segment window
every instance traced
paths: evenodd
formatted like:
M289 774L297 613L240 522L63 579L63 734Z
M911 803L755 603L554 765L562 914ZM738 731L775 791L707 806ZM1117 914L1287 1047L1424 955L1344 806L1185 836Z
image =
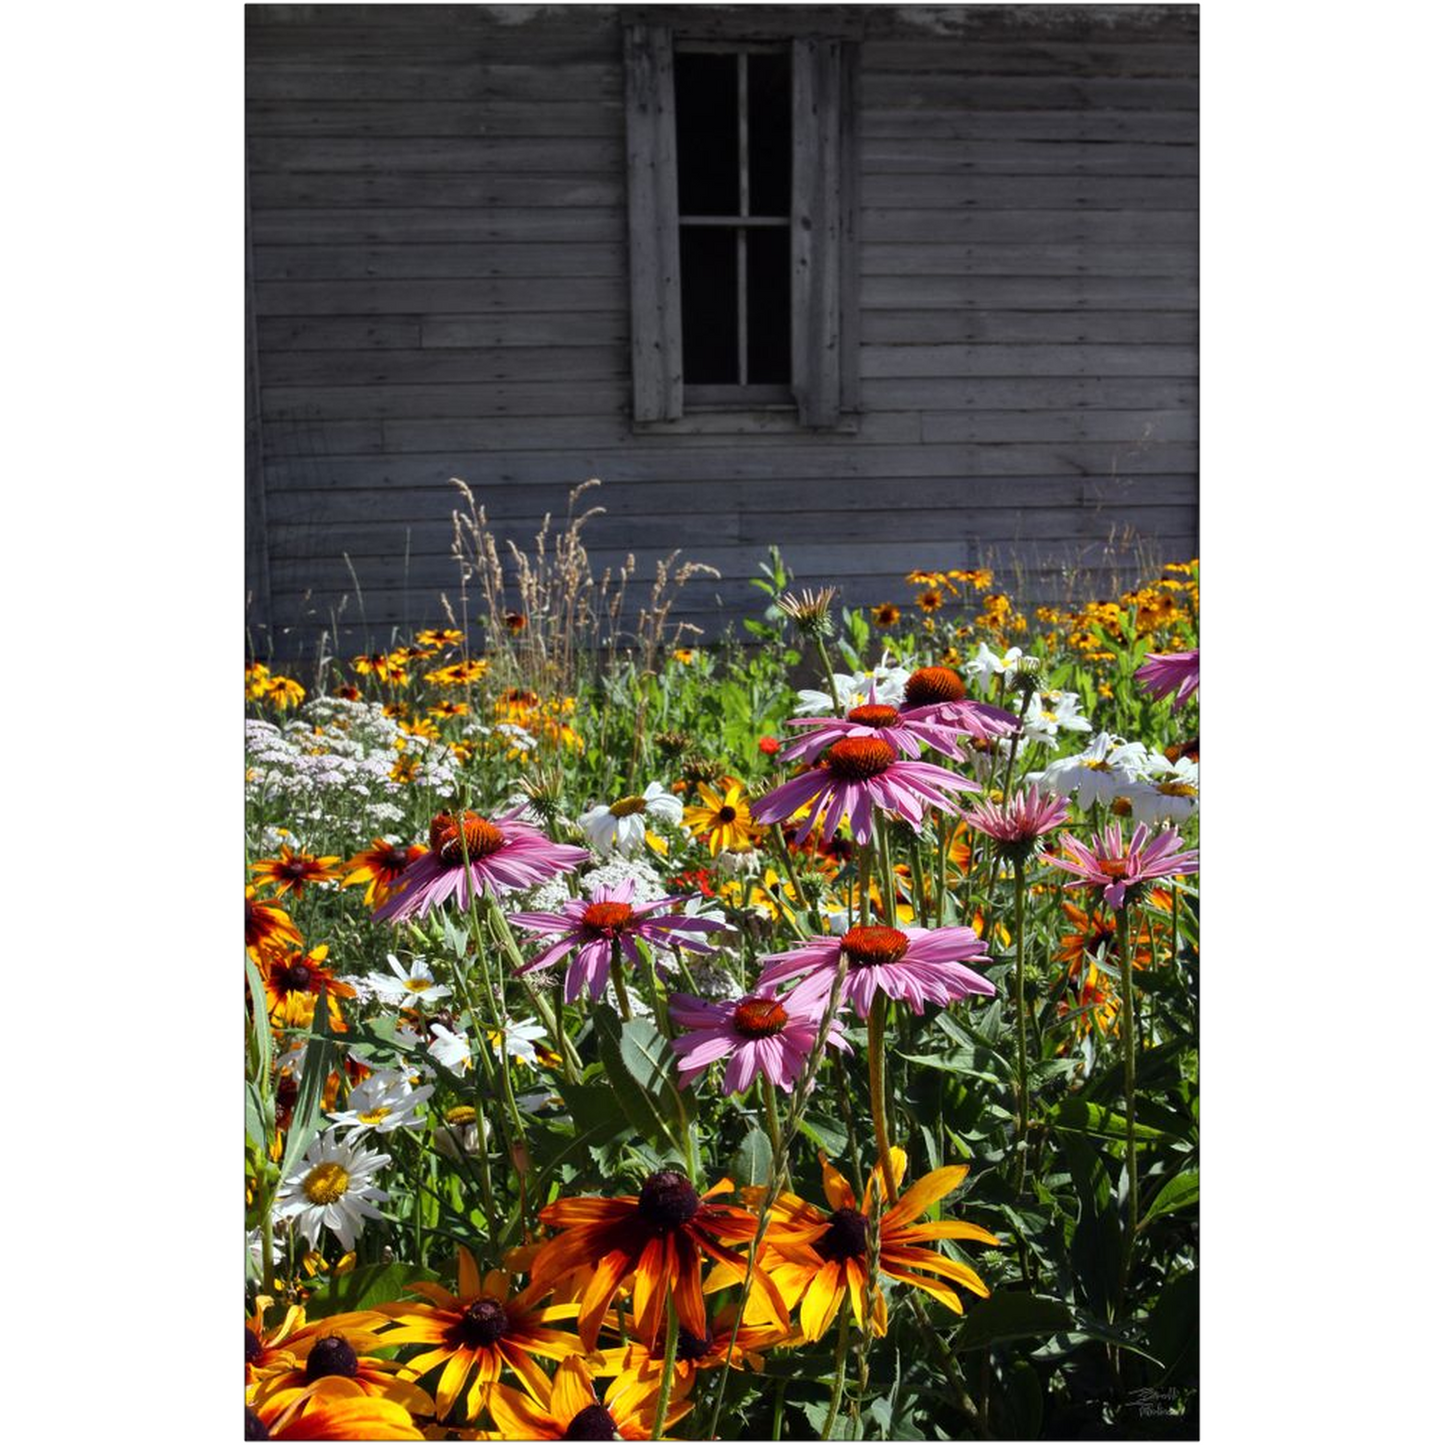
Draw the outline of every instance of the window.
M629 200L634 416L638 422L674 422L690 411L793 407L805 427L836 427L856 406L856 276L851 127L852 59L840 40L691 41L662 27L637 25L626 27Z

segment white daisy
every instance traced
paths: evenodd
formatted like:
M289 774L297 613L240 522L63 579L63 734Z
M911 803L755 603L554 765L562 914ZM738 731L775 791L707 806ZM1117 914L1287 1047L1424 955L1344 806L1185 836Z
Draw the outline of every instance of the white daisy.
M505 1025L506 1054L519 1062L536 1066L538 1061L535 1043L547 1037L547 1030L531 1018L517 1022L508 1021ZM488 1029L488 1038L495 1050L498 1041L494 1030Z
M471 1047L465 1035L453 1032L440 1024L434 1023L429 1026L434 1039L426 1048L433 1059L454 1074L461 1074L471 1067Z
M986 698L995 676L1003 675L1005 689L1012 688L1017 663L1023 656L1022 649L1016 646L1008 649L1001 657L993 653L985 643L980 643L975 657L963 664L962 670L967 680L973 683L975 695L980 698Z
M1062 796L1074 792L1079 808L1086 810L1098 803L1107 806L1144 776L1147 768L1147 754L1143 743L1125 743L1104 731L1094 737L1084 752L1052 762L1040 772L1029 774L1024 781L1041 785Z
M405 1074L380 1071L370 1075L349 1092L346 1111L329 1113L328 1117L339 1126L350 1128L352 1137L368 1128L384 1134L399 1128L417 1128L424 1122L417 1110L434 1092L434 1086L429 1084L415 1089Z
M394 977L378 972L367 975L364 982L376 997L391 1005L411 1007L419 1003L433 1003L450 995L450 987L435 982L431 967L422 959L414 959L409 968L389 952L387 959Z
M437 1152L455 1164L461 1164L466 1156L478 1157L481 1141L490 1139L491 1130L489 1122L484 1118L479 1121L476 1109L471 1106L463 1105L446 1110L441 1123L432 1131L432 1142Z
M638 853L645 843L648 816L679 827L683 816L683 802L658 782L651 782L641 795L628 795L608 805L598 805L581 815L579 823L594 849L603 853L614 850L627 854Z
M1044 743L1052 748L1057 746L1057 736L1060 729L1084 732L1091 731L1092 723L1078 712L1078 694L1058 691L1042 691L1033 694L1023 720L1023 736L1026 741Z
M908 668L884 664L872 669L849 674L833 673L833 682L844 711L869 703L870 689L874 689L874 700L877 704L898 707L904 702L904 687L912 671ZM801 688L797 693L797 704L800 716L828 716L834 713L832 692Z
M1164 766L1150 770L1153 776L1138 783L1127 792L1131 807L1131 815L1137 822L1152 826L1163 824L1177 825L1194 816L1198 807L1198 764L1183 756L1174 764L1156 753L1155 758Z
M274 1213L277 1219L289 1219L305 1237L312 1249L316 1249L323 1225L334 1233L346 1251L352 1250L366 1219L385 1218L373 1205L388 1201L388 1193L370 1183L375 1172L391 1163L389 1154L366 1151L350 1139L342 1139L336 1130L329 1130L317 1138L308 1149L297 1172L283 1181Z

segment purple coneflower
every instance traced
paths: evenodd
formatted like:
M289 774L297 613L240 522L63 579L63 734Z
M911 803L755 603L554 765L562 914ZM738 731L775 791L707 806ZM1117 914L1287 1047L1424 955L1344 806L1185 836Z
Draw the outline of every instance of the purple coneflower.
M1066 832L1059 840L1068 857L1044 856L1044 862L1078 875L1067 887L1093 886L1101 888L1104 902L1117 910L1128 901L1130 891L1147 880L1198 871L1197 851L1181 849L1180 835L1172 829L1165 829L1151 840L1148 828L1140 824L1126 847L1119 824L1109 824L1102 837L1095 833L1092 850Z
M524 973L547 967L575 949L566 977L566 1002L575 1001L585 988L593 1000L599 999L605 990L614 944L634 965L642 963L634 941L639 938L654 944L706 954L716 951L705 943L685 936L690 932L706 932L725 929L725 923L668 910L684 904L685 898L673 896L633 905L634 881L629 878L617 886L599 885L589 899L570 899L559 912L509 914L510 923L538 934L561 934L519 971Z
M1169 654L1147 654L1144 663L1136 670L1135 677L1142 688L1157 700L1177 690L1173 710L1177 711L1198 688L1200 677L1198 648Z
M955 740L960 726L936 718L937 708L916 708L905 711L876 701L876 686L870 686L868 702L847 711L844 716L804 717L787 720L785 727L809 729L780 755L784 761L800 758L810 763L827 747L845 738L875 738L885 742L901 756L917 759L925 743L946 756L956 758L962 756Z
M520 808L489 821L468 810L460 815L437 814L430 823L428 851L409 865L397 879L386 902L372 914L374 922L399 921L421 916L453 897L465 909L476 894L502 892L532 886L574 869L590 856L586 849L552 842L539 830L518 820Z
M1002 808L988 799L964 811L964 820L969 826L994 838L1005 856L1016 862L1028 859L1038 838L1067 820L1069 804L1050 793L1042 793L1033 785L1026 793L1015 793Z
M845 815L849 820L855 840L866 844L871 837L873 805L898 813L917 829L927 805L952 814L959 811L945 791L981 791L977 783L929 763L900 760L892 745L877 737L846 737L833 744L818 766L784 783L753 804L752 817L762 823L782 822L811 801L813 806L802 827L794 832L795 839L805 838L822 817L822 842L831 839Z
M962 963L963 959L990 965L985 946L971 928L959 926L931 930L873 925L854 927L840 937L815 937L789 952L765 956L758 986L763 990L800 975L802 980L787 1000L793 1008L817 997L829 996L842 950L848 951L849 967L840 996L866 1018L876 991L909 1004L915 1013L921 1013L925 1002L945 1004L973 994L994 995L993 983Z
M799 999L796 993L783 1000L766 989L739 999L710 1002L685 994L672 994L670 1005L673 1020L691 1032L671 1041L678 1056L679 1081L687 1086L712 1063L728 1058L723 1084L726 1094L745 1092L759 1072L774 1085L789 1091L805 1070L813 1049L827 1001L826 994ZM851 1053L835 1017L829 1031L829 1043Z
M1004 709L968 698L964 681L955 670L941 665L918 669L910 675L904 685L905 717L951 727L955 732L964 731L984 740L1011 733L1019 726L1018 716Z

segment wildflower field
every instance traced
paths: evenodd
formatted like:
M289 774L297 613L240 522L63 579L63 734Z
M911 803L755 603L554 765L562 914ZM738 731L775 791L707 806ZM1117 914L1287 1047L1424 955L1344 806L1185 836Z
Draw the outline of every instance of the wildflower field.
M1198 1430L1198 565L1178 561L1113 598L1025 610L984 570L909 574L893 599L849 610L830 592L794 591L781 556L760 567L756 612L739 638L702 646L668 611L699 568L660 568L639 607L626 604L628 576L591 578L578 520L504 560L476 506L456 519L462 590L456 626L390 638L375 653L246 666L246 1439L773 1439L1196 1438Z

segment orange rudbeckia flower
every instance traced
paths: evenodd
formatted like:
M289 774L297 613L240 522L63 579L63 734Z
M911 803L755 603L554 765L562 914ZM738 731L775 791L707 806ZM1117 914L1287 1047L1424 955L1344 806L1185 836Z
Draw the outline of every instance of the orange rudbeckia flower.
M725 1245L751 1242L757 1231L757 1218L747 1210L711 1202L716 1195L733 1191L732 1181L724 1179L700 1196L683 1174L669 1168L650 1175L637 1196L557 1200L539 1212L542 1224L563 1231L542 1248L532 1266L533 1284L545 1286L587 1263L596 1268L579 1306L578 1333L587 1351L595 1350L600 1326L625 1277L634 1271L633 1304L642 1341L650 1347L657 1339L670 1295L682 1326L699 1338L708 1332L701 1286L702 1255L745 1271L747 1261ZM757 1276L778 1323L786 1325L787 1311L770 1280Z
M491 1399L491 1414L503 1440L651 1440L661 1382L658 1378L646 1382L634 1376L618 1376L600 1402L583 1358L574 1354L565 1359L545 1391L533 1398L503 1385L495 1386ZM693 1407L685 1398L692 1381L686 1380L675 1383L662 1428L674 1426Z
M287 945L298 947L303 943L300 932L284 909L273 902L255 898L255 888L247 884L245 891L245 945L247 953L258 962Z
M340 861L336 856L319 857L295 850L283 844L279 858L261 860L251 865L251 871L258 881L273 884L277 898L292 890L298 899L303 896L307 886L337 881L338 877L332 867Z
M767 1237L773 1260L772 1278L789 1304L801 1301L800 1324L804 1340L815 1341L828 1329L845 1297L850 1297L858 1327L881 1337L887 1330L887 1306L880 1290L865 1304L868 1278L868 1229L885 1198L880 1166L875 1166L865 1187L861 1209L851 1186L820 1152L824 1189L831 1213L787 1193L780 1195ZM995 1245L1001 1241L980 1226L962 1221L915 1222L925 1209L954 1190L968 1173L966 1164L936 1169L917 1180L879 1218L879 1273L924 1290L959 1314L963 1304L951 1288L916 1272L922 1269L942 1276L985 1298L991 1292L973 1268L919 1245L942 1238L967 1239ZM902 1179L908 1161L904 1150L890 1150L895 1181ZM710 1287L736 1282L715 1270Z
M421 1440L426 1439L403 1404L368 1393L354 1380L332 1375L317 1382L311 1389L285 1404L246 1410L246 1439L307 1440Z
M536 1308L547 1289L535 1285L509 1298L507 1274L495 1269L482 1276L472 1254L463 1247L458 1249L458 1292L454 1295L435 1283L415 1282L406 1289L430 1302L401 1301L382 1307L395 1326L380 1337L383 1345L419 1344L432 1347L406 1361L403 1372L414 1380L442 1366L436 1390L436 1417L443 1422L465 1390L464 1419L475 1422L506 1364L522 1379L531 1393L541 1396L549 1387L548 1377L532 1356L561 1360L579 1350L577 1335L546 1327L547 1322L576 1315L575 1303Z
M363 902L370 907L382 903L411 863L426 853L427 849L421 845L394 844L376 836L368 848L357 853L344 864L345 875L342 879L342 887L366 884Z
M317 998L324 986L326 990L329 1026L334 1033L348 1031L336 999L356 997L354 987L335 976L323 966L330 945L320 944L305 954L300 949L275 953L267 961L264 979L269 1019L273 1027L303 1029L312 1026Z

